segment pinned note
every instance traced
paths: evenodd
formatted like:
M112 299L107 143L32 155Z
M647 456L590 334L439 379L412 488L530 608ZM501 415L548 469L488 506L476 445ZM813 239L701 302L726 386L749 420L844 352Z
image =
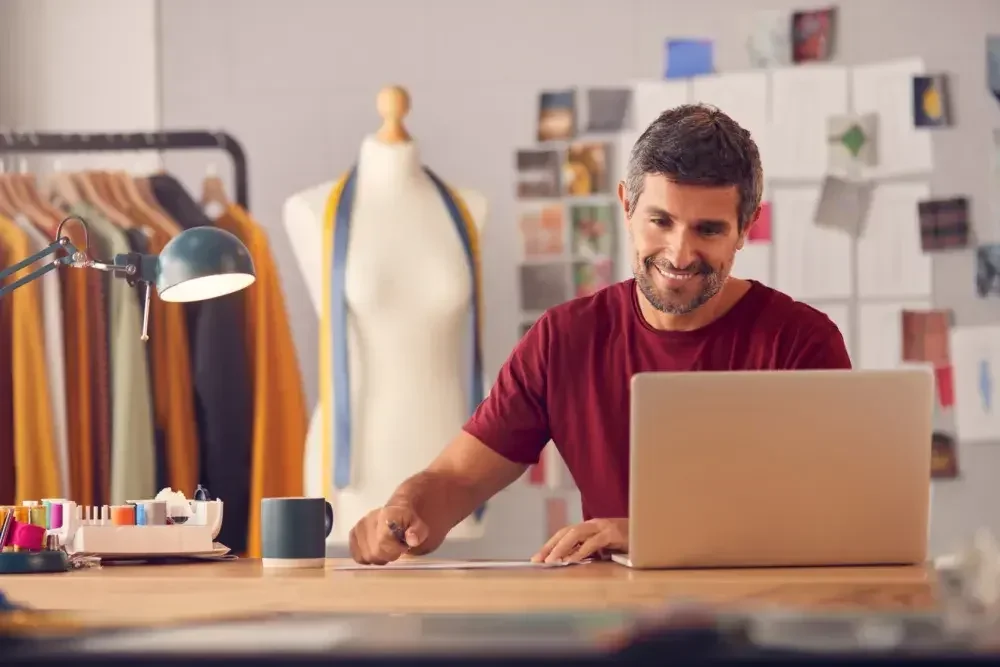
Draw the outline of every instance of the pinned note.
M1000 402L997 395L1000 366L1000 326L986 326L958 327L952 330L950 346L954 361L956 435L963 441L1000 440Z
M704 39L669 39L666 43L666 61L665 78L670 79L685 78L714 73L713 41Z

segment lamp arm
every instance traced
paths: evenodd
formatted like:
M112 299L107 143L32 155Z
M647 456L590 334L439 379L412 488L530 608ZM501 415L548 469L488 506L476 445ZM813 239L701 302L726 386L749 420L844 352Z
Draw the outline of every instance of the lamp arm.
M62 237L52 243L44 249L17 263L0 271L0 283L19 271L63 249L68 254L57 258L51 262L8 284L0 287L0 298L25 284L39 278L62 264L69 265L86 261L85 256L76 249L67 237Z
M18 288L43 276L61 265L77 268L89 268L110 273L115 277L125 279L131 287L142 282L145 289L141 340L148 340L148 324L151 295L151 285L156 281L157 263L157 256L137 253L118 254L111 263L94 260L89 257L86 250L82 252L75 247L68 237L61 236L62 228L69 220L75 220L81 223L84 229L85 242L89 250L89 231L86 223L81 217L71 216L61 222L57 231L57 239L44 249L13 265L0 270L0 298ZM3 281L25 268L43 259L61 251L65 253L51 262L6 285L2 285Z

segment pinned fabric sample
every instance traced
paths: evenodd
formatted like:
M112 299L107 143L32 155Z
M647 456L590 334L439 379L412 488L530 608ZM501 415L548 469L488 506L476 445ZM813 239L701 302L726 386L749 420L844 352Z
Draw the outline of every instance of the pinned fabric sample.
M836 14L836 8L818 10L795 12L792 18L792 56L795 63L814 61L825 61L830 59L833 53L834 33Z
M772 206L770 202L762 202L759 215L757 219L747 232L747 241L754 243L768 243L772 241Z
M709 40L687 39L669 39L666 43L666 65L664 78L668 79L685 78L714 73L713 42Z
M814 216L814 221L817 226L842 230L854 237L862 235L872 198L872 188L871 183L852 181L828 175L823 182L820 198Z
M943 127L951 125L950 99L946 74L922 75L913 77L913 113L915 127Z
M564 140L572 138L576 132L576 90L542 92L539 99L539 112L537 134L538 141Z
M967 247L969 234L968 201L963 197L918 202L918 209L922 250L926 252L963 248Z
M777 10L765 10L758 12L755 16L752 31L747 43L747 48L751 66L755 68L769 68L789 65L792 61L792 12Z
M632 94L630 89L592 89L587 92L588 101L587 112L588 121L587 126L588 132L600 133L621 131L626 127L631 103Z
M942 309L921 311L903 310L901 314L902 322L902 362L930 363L936 367L950 366L949 339L952 316L951 311Z
M995 98L1000 102L1000 36L988 36L986 41L987 55L987 81L990 91Z
M931 476L935 479L954 479L958 477L959 472L955 439L951 436L942 432L934 432L932 438L932 453Z
M976 284L978 296L983 297L990 295L1000 295L1000 244L981 245L977 250L977 263Z
M874 113L860 115L848 114L828 117L827 126L828 148L828 169L833 173L860 176L862 166L871 167L877 165L877 140L878 116Z
M953 367L949 366L935 368L935 382L939 406L943 409L949 409L954 406L955 401L954 376Z

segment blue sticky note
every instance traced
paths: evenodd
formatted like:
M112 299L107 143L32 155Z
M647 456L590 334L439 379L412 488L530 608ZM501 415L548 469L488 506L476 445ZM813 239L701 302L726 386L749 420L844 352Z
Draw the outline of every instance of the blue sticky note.
M690 77L714 73L713 56L713 42L709 40L687 39L669 39L666 43L666 63L665 78L669 79Z

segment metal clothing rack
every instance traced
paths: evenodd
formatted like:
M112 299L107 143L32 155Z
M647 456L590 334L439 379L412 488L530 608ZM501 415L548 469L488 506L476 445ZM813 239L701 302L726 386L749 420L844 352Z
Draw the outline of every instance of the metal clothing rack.
M229 133L198 130L124 133L48 133L0 132L0 154L109 152L155 150L160 151L195 149L218 149L227 152L232 160L234 171L235 200L245 209L249 209L248 190L248 172L246 156L241 144Z

